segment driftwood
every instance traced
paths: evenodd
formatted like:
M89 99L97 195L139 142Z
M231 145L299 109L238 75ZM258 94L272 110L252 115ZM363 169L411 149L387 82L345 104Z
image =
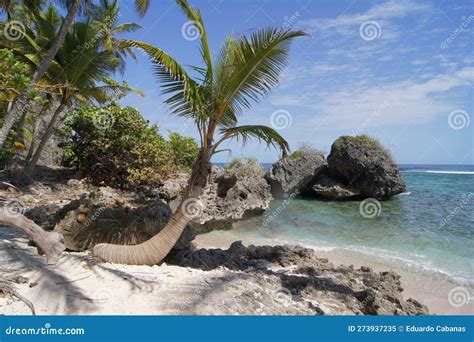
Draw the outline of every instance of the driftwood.
M39 254L45 254L46 258L47 264L54 264L58 261L61 254L65 249L61 235L55 232L47 232L40 227L31 220L22 215L8 215L5 210L0 210L0 225L15 228L27 234L35 243L38 249Z
M9 277L6 274L11 271L3 268L0 268L0 293L2 293L10 295L11 297L15 297L21 301L26 304L31 311L34 316L36 314L35 309L33 303L26 298L19 294L16 290L14 286L14 279Z

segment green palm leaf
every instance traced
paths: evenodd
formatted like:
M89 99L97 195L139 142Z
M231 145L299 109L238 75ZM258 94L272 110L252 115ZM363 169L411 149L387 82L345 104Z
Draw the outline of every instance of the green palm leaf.
M269 147L271 146L281 150L284 156L286 155L289 150L289 145L285 139L277 132L273 129L267 126L259 125L245 125L220 130L223 135L222 141L235 138L237 141L241 141L243 145L247 144L249 140L253 138L259 141L265 143Z

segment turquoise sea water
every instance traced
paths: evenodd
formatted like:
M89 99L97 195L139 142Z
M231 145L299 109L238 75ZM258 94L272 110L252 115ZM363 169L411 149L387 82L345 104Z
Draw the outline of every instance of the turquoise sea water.
M318 249L330 249L339 248L393 261L406 266L440 273L462 284L474 285L474 166L401 165L402 175L407 184L407 192L396 196L373 207L378 216L368 217L361 215L361 202L356 201L344 202L330 202L300 199L290 200L275 200L264 216L256 217L238 223L231 233L238 239L264 240L282 243L298 243Z

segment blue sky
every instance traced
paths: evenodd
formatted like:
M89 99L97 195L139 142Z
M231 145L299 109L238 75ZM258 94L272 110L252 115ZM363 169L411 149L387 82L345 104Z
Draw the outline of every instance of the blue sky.
M189 0L201 9L212 49L216 52L226 35L246 34L257 28L267 26L288 27L305 30L312 35L293 43L289 64L283 75L279 86L270 95L243 116L242 123L274 125L295 149L300 142L308 142L318 149L329 152L331 144L339 135L368 134L377 138L390 149L399 163L450 164L474 164L474 158L474 67L472 63L474 54L474 1L380 1L250 0ZM121 22L138 22L144 28L129 36L158 46L186 65L200 65L199 40L190 40L183 38L182 29L187 20L173 1L155 0L144 19L137 18L131 1L121 1ZM133 95L124 99L123 103L137 108L151 121L159 124L163 132L174 130L186 135L195 135L192 125L168 114L152 71L151 63L140 55L137 62L129 61L124 77L130 84L143 90L147 96L143 98ZM213 161L224 162L239 156L253 156L264 162L274 161L279 153L254 143L243 148L231 142L232 153L223 153L216 156Z

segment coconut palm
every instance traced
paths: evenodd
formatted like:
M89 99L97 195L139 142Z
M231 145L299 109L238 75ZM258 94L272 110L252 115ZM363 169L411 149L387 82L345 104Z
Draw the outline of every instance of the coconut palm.
M67 32L71 26L78 11L79 11L82 0L62 0L61 2L67 9L67 14L62 23L54 39L49 46L42 47L41 52L41 62L35 71L32 76L32 83L34 84L40 81L53 61L56 54L60 47L63 43ZM28 95L32 88L27 88L16 100L12 106L8 110L4 120L3 125L0 130L0 145L2 147L16 119L23 113L28 101ZM2 6L2 8L6 8L8 9L13 7L10 5Z
M253 137L270 146L277 147L285 154L289 148L287 142L272 128L262 125L238 125L238 120L244 111L260 100L276 85L288 58L290 43L294 38L305 35L305 32L285 30L278 28L265 28L252 33L249 37L241 36L236 39L228 37L214 60L212 60L205 28L200 11L195 8L191 8L185 0L179 0L179 5L187 16L188 20L194 22L200 34L200 50L204 66L190 68L199 74L199 80L194 78L172 57L163 50L145 43L129 43L147 54L154 64L154 72L160 83L163 93L170 95L165 101L173 114L193 121L200 135L200 150L191 172L187 188L183 195L181 203L163 230L147 241L139 245L123 246L108 244L100 244L94 247L93 254L106 261L127 264L143 264L152 265L160 262L171 250L187 225L200 210L199 198L211 172L211 159L223 142L233 138L240 139L244 144Z
M99 40L103 48L114 52L120 61L119 68L123 75L125 68L125 59L129 56L136 60L136 57L131 46L122 39L115 37L120 34L134 32L142 27L135 23L125 23L118 25L117 23L120 16L120 9L117 0L100 0L99 4L91 4L88 14L99 33Z
M47 73L47 77L57 84L56 97L59 103L35 152L25 168L25 173L31 176L48 140L54 132L60 118L64 116L74 104L82 104L89 105L95 102L101 104L109 100L111 95L122 95L132 91L143 94L138 90L111 80L107 76L114 72L121 62L112 51L102 49L100 42L96 41L93 45L91 44L98 33L97 28L89 21L75 23L66 36L65 43L58 51L55 59ZM83 46L89 44L87 49L83 49L78 57L77 46ZM77 63L79 57L81 62Z
M32 84L39 82L46 72L53 61L56 54L60 47L64 42L65 37L75 18L80 9L85 7L91 0L60 0L60 2L67 10L67 14L63 21L54 39L49 46L41 46L41 62L35 71L32 76ZM28 103L28 98L31 88L27 88L22 94L21 93L13 104L8 109L2 126L0 129L0 147L3 146L12 127L17 119L23 112ZM34 0L25 0L21 1L9 0L0 0L0 10L6 12L9 20L13 19L15 4L24 4L38 2ZM140 16L144 16L150 5L151 0L135 0L136 9Z

